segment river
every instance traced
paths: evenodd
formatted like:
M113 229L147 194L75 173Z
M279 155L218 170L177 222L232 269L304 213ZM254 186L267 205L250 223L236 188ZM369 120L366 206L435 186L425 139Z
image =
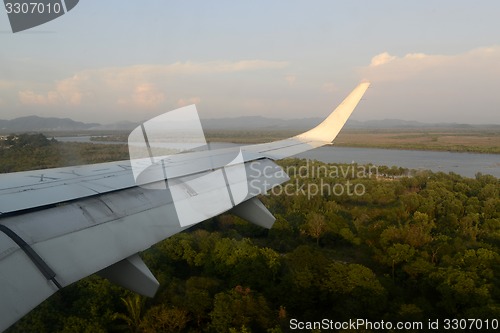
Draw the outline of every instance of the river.
M441 171L446 173L453 172L468 177L474 177L476 173L490 174L496 177L500 177L500 155L492 154L465 153L438 151L401 150L393 149L361 148L357 148L328 146L315 149L298 155L298 157L318 160L327 163L333 162L338 163L352 163L353 161L359 164L366 164L370 163L377 165L395 166L413 169L419 169L423 170L428 169L436 172Z
M353 148L347 147L325 146L297 155L296 157L316 160L328 163L351 163L366 164L371 163L378 166L382 165L391 166L395 166L420 170L424 170L428 169L437 172L441 171L446 173L451 172L467 177L474 177L476 173L490 174L500 179L500 155L496 154L462 153L455 152L437 151L404 150L390 149L366 148ZM83 142L104 143L111 144L116 143L125 144L122 142L108 142L90 141L90 136L80 136L78 137L57 137L56 140L64 142ZM225 143L211 143L212 149L217 147L221 148L233 146L235 144Z

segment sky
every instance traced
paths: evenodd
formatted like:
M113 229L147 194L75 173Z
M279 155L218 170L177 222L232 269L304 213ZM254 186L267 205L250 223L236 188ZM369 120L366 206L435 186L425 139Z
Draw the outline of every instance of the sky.
M50 22L23 32L12 34L6 12L0 9L0 120L30 115L69 118L79 121L105 123L145 120L182 106L196 104L201 118L260 116L276 118L296 118L325 117L360 82L367 80L373 84L351 118L358 120L389 119L413 120L432 123L445 122L480 124L500 124L500 1L396 1L382 0L250 1L82 0L72 11Z

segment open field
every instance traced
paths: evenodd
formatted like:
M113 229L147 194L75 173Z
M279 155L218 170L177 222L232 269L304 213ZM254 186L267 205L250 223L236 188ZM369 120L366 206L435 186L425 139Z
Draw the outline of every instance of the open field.
M336 146L355 147L388 148L393 149L426 150L464 152L492 153L500 154L500 131L494 130L471 130L447 129L443 130L437 129L433 130L425 129L413 129L409 130L342 130L335 141ZM210 141L244 143L260 143L289 137L298 133L297 131L287 130L263 131L207 131L207 137Z
M465 152L496 153L500 153L500 131L462 131L454 130L443 131L439 130L433 131L425 130L417 131L415 131L345 131L341 132L336 140L336 144L340 146L363 147L369 147L401 149L431 150Z
M447 129L433 129L426 128L422 129L343 129L335 141L335 146L418 150L450 151L500 154L500 130L495 128L489 129L461 129L457 128ZM241 144L253 144L288 138L301 132L300 130L282 129L270 130L210 130L206 131L207 140L213 142L229 142ZM92 141L120 142L127 143L128 131L81 131L77 132L48 132L44 133L47 137L70 136L91 136Z

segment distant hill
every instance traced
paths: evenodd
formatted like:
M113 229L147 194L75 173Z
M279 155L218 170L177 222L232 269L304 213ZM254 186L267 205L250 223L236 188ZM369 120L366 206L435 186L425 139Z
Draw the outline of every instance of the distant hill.
M201 119L202 125L205 130L219 130L226 129L237 130L260 129L264 130L269 129L269 130L278 129L308 129L322 122L320 118L290 119L285 120L276 118L270 118L258 116L247 116L245 117L226 118L214 119Z
M500 129L500 125L473 125L469 124L449 123L427 123L416 121L409 121L397 119L383 119L381 120L375 120L363 121L349 120L346 124L346 128L372 129L376 129L405 128L473 128L489 126L498 126Z
M7 133L17 132L80 131L91 130L130 131L140 124L139 123L126 121L110 124L86 123L73 120L69 118L57 118L53 117L49 118L34 116L28 116L7 120L0 120L0 133ZM287 119L270 118L259 116L248 116L246 117L223 118L217 119L201 119L202 125L205 130L222 130L226 129L235 130L250 130L254 129L267 130L307 130L319 124L323 119L319 118ZM461 129L489 129L500 130L500 125L477 125L450 123L435 123L435 124L394 119L384 119L367 121L347 120L346 129L420 129L425 128L434 129L438 128Z
M122 131L132 131L135 127L139 126L141 122L120 121L120 122L113 123L109 124L99 124L90 129L94 130L101 130Z
M286 119L269 118L257 116L251 117L238 117L232 118L210 119L202 120L203 128L209 130L220 130L224 129L245 130L258 128L261 129L283 129L306 130L311 128L320 123L324 119L320 118ZM395 119L372 120L366 121L360 121L349 119L344 128L351 129L411 129L428 128L471 129L477 129L486 128L500 130L500 125L479 125L448 123L427 123L415 121L410 121Z
M80 122L67 118L58 118L50 117L50 118L34 116L28 116L7 120L0 120L0 132L18 132L41 131L49 131L86 130L99 125L96 123L86 123Z

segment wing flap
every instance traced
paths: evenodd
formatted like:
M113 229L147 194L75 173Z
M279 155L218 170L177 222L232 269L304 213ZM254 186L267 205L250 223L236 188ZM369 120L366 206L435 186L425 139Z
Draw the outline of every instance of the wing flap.
M115 283L131 290L145 296L154 297L159 287L159 283L137 253L112 265L98 272L99 275Z
M0 310L0 331L4 330L48 297L59 289L41 273L34 264L19 247L17 244L4 234L0 232L0 279L1 287Z
M31 246L32 250L54 271L57 282L64 287L82 278L99 271L148 248L162 240L187 228L180 223L178 213L169 190L150 190L138 187L126 189L36 211L32 211L18 215L6 216L0 219L0 224L8 227ZM0 312L0 331L6 328L58 289L53 282L47 279L36 266L16 244L0 231ZM227 181L199 186L196 193L183 192L185 196L177 199L182 203L193 208L198 203L191 200L198 197L211 197L210 202L218 199L214 193L228 193L244 184L248 191L240 199L244 201L264 193L270 188L289 179L281 168L269 159L263 159L244 163L245 177L233 177L234 173L231 169L227 172ZM201 209L200 216L204 219L214 216L233 208L233 203L229 202L229 206L205 205L196 208ZM175 180L181 188L190 180L204 174L177 177ZM151 292L152 288L147 288L146 292Z
M274 223L276 219L274 217L258 198L254 197L254 198L248 200L230 210L230 213L234 214L248 221L257 225L265 228L270 229Z

